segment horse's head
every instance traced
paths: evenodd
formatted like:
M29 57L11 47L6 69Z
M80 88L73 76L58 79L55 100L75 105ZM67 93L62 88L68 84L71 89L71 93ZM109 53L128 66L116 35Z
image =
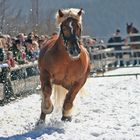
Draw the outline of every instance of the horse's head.
M81 25L82 27L81 23L82 9L79 10L75 9L70 9L68 10L61 10L63 11L59 10L58 12L57 19L58 23L60 26L60 35L62 38L64 42L64 44L68 53L70 57L75 58L79 58L80 56L80 51L81 53L80 46L81 30Z
M126 29L128 34L134 33L138 33L139 32L138 29L136 29L133 25L133 23L129 24L127 22L126 27Z
M126 30L128 34L133 33L133 23L129 24L127 22L126 26Z

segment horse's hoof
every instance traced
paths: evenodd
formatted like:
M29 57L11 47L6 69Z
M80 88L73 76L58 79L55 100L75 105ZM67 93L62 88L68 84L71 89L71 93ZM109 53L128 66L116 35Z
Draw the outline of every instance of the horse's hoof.
M40 119L41 120L38 120L35 126L38 127L39 126L43 126L45 123L45 121Z
M51 114L53 112L54 108L53 104L52 107L50 111L51 112L46 113L48 114Z
M61 119L62 121L67 122L71 122L72 121L72 117L70 116L65 117L67 116L63 116Z

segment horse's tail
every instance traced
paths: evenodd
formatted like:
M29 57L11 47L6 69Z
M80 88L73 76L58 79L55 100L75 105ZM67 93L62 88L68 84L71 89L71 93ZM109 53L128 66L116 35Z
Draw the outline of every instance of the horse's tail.
M57 111L62 110L62 108L66 94L67 94L68 90L67 90L61 86L55 85L53 85L53 96L52 97L54 106L55 106ZM79 91L79 92L82 97L86 95L86 93L84 87Z
M57 85L53 85L53 98L54 106L58 108L56 108L57 110L62 108L65 97L68 91L64 88L61 86Z

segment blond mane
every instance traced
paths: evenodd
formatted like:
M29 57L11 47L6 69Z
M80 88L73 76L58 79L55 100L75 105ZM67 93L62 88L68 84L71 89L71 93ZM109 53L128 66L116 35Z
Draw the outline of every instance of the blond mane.
M78 20L79 23L82 24L82 16L79 16L78 13L80 10L81 9L71 8L69 9L63 9L62 11L64 15L63 17L60 17L58 11L56 14L56 24L59 25L65 20L70 17L75 18L77 20ZM84 13L83 10L82 13Z

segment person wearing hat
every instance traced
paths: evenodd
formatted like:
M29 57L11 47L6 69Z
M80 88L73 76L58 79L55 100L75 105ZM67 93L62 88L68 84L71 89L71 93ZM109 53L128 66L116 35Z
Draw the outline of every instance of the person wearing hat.
M108 44L108 48L114 48L114 50L118 51L122 50L122 47L121 42L125 41L124 40L124 38L123 40L120 34L120 32L121 32L119 28L118 27L113 35L113 37L112 37L108 40ZM123 66L123 61L121 59L123 55L121 52L119 53L115 53L115 54L117 61L115 62L115 66ZM109 43L115 43L110 45ZM116 43L121 43L119 44L115 44Z
M32 42L33 44L32 38L31 40L30 38L26 40L26 57L29 62L31 62L33 59L33 49L34 51L33 46Z
M116 29L116 34L119 34L120 33L120 29L118 29L120 28Z

